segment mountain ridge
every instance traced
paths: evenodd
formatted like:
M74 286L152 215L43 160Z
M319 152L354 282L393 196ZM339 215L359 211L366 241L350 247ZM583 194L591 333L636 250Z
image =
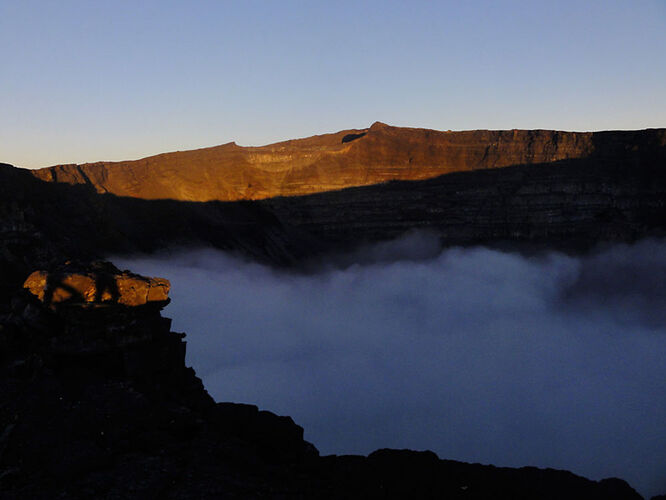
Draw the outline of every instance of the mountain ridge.
M393 180L424 180L451 173L606 156L612 157L619 150L633 149L645 153L666 146L666 129L647 129L636 131L573 132L541 130L478 130L455 132L416 128L396 127L377 122L365 129L351 129L303 138L287 140L264 146L239 146L234 142L206 148L158 154L137 160L59 165L31 171L32 175L44 181L92 186L97 192L144 199L171 199L181 201L227 201L256 200L285 196L297 196L382 183Z

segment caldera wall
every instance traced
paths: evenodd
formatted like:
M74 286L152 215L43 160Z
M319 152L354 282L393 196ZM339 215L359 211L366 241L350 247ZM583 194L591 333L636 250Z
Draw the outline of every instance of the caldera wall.
M198 202L250 200L311 194L357 186L371 185L393 180L423 180L450 173L522 165L550 163L573 159L610 158L632 152L647 158L666 146L666 129L585 133L541 130L528 130L443 132L425 129L393 127L377 122L367 129L355 129L257 147L242 147L232 143L210 148L162 154L134 161L102 162L79 165L61 165L34 171L35 176L45 181L92 186L97 192L144 199L167 199Z

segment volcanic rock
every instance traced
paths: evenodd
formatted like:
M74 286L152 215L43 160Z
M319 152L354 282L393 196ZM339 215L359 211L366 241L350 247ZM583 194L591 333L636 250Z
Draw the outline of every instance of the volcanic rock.
M287 141L259 147L242 147L233 143L190 151L167 153L134 161L102 162L79 165L61 165L33 171L34 175L45 181L92 186L97 192L144 199L168 199L184 201L220 201L253 200L285 196L295 196L374 184L395 180L424 180L451 173L523 165L530 165L591 158L612 158L628 151L643 155L666 145L666 129L621 132L570 132L539 130L473 131L447 132L424 129L394 127L378 122L366 129L357 129Z
M23 286L41 301L48 305L62 303L87 303L104 304L115 303L127 306L139 306L151 302L167 302L170 285L168 280L161 278L148 278L126 271L121 272L111 264L98 262L83 268L78 269L70 264L62 268L50 272L44 271L34 271L26 280Z

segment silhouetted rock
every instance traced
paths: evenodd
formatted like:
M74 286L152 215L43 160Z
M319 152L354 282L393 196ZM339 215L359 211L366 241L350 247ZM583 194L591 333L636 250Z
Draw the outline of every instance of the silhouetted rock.
M184 334L170 332L170 321L159 314L164 301L129 306L121 303L122 291L116 302L54 301L47 305L31 293L21 292L14 296L7 309L0 311L0 498L52 498L61 495L71 498L142 498L154 495L190 467L198 469L202 460L210 470L228 471L227 460L241 460L235 472L245 481L240 490L252 487L255 472L267 481L272 479L271 468L318 456L315 447L303 440L303 430L288 417L280 417L247 405L215 404L191 368L186 368ZM76 276L98 276L102 271L118 277L117 270L106 263L96 263L88 269L76 264ZM164 494L164 498L190 497L186 486L177 494ZM218 484L224 488L230 486L224 476ZM227 453L230 458L218 460Z

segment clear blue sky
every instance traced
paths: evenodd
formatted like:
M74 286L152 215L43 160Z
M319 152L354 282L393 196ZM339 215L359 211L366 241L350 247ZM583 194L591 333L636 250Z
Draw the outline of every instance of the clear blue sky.
M208 146L233 141L249 146L348 128L363 128L378 120L396 125L458 130L480 128L536 128L586 130L666 127L666 0L532 1L288 1L56 1L0 0L0 160L29 168L59 163L136 158L166 151Z

